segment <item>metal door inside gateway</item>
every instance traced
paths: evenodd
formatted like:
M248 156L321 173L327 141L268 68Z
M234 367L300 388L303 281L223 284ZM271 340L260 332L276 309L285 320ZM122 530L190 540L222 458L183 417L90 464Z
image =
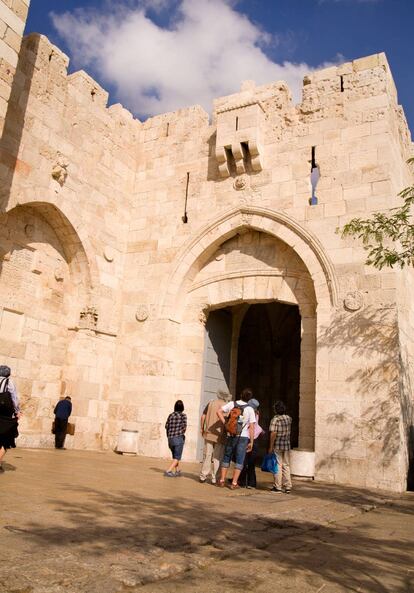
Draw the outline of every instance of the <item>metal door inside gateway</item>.
M205 332L205 341L203 367L203 377L200 407L200 417L206 404L211 400L216 398L217 390L221 388L229 391L230 381L230 370L232 327L232 314L230 309L219 309L210 312L207 320ZM197 453L197 458L201 460L203 452L203 440L200 435L198 440Z
M293 420L291 445L298 447L301 322L300 314L297 306L276 302L250 304L245 314L238 333L238 342L232 355L237 357L237 368L234 398L238 396L243 388L251 387L255 397L260 401L260 422L267 434L258 442L260 454L264 453L267 446L269 422L273 414L273 403L279 399L284 401ZM203 376L199 416L209 400L215 399L218 389L222 388L230 391L232 332L236 330L233 326L233 314L235 308L229 307L210 312L206 325L203 367ZM202 459L204 440L199 436L197 450L197 458Z

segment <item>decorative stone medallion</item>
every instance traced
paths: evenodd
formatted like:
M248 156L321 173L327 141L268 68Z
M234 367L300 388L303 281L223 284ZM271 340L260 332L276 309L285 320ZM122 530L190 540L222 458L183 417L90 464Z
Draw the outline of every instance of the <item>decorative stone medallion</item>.
M142 322L146 321L149 315L149 313L148 309L146 305L139 305L137 308L135 315L137 321Z
M344 302L344 306L346 310L353 311L357 311L361 309L364 303L364 299L362 293L358 291L348 292L345 297Z
M248 179L247 175L242 175L238 177L237 176L233 184L234 189L238 191L246 189L248 186Z

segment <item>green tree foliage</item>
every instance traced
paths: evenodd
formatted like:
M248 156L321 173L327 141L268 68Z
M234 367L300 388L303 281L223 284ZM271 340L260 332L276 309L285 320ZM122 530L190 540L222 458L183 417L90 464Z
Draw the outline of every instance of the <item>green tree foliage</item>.
M375 212L371 218L364 219L354 218L340 230L342 237L351 236L356 237L362 241L364 249L368 252L366 263L380 269L396 265L402 268L407 265L414 266L414 225L412 221L411 207L414 203L414 184L401 191L399 195L403 200L403 204L399 207L391 209L389 213ZM414 163L414 158L410 158L408 163Z

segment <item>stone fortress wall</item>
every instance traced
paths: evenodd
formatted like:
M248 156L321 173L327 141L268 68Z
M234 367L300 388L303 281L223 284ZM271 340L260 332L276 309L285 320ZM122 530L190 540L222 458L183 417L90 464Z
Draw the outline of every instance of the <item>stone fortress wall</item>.
M43 36L31 35L10 47L10 32L0 45L1 114L4 122L1 142L0 315L0 348L3 362L12 366L24 406L20 443L29 446L50 446L51 407L62 394L73 396L76 433L69 445L78 448L114 448L121 427L139 430L139 453L157 456L167 454L163 425L175 399L183 398L189 418L186 459L195 459L202 383L205 323L211 310L232 306L236 320L244 304L274 301L298 305L301 317L299 447L316 450L316 478L347 484L400 491L406 489L408 433L412 419L413 341L412 270L376 270L364 265L365 253L357 241L341 238L336 229L352 218L395 207L399 190L413 182L406 160L414 150L384 53L312 73L304 81L302 102L295 107L284 82L257 87L251 82L244 83L240 93L216 100L211 124L205 111L198 106L155 117L141 123L119 105L107 107L107 93L83 71L67 75L68 58ZM0 19L21 38L25 14L21 1L0 2ZM318 166L317 204L309 205L311 163Z

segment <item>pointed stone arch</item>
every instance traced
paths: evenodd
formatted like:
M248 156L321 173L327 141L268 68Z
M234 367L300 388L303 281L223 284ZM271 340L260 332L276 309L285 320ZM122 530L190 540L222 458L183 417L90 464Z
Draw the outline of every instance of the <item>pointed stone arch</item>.
M338 289L333 267L321 244L315 236L287 215L263 208L248 206L243 206L226 212L200 229L198 233L187 243L183 247L177 257L177 263L168 280L167 287L160 305L161 316L180 322L182 313L180 304L183 302L182 295L187 293L193 280L203 264L217 249L223 242L240 232L253 230L269 234L281 240L294 250L304 263L313 281L318 312L327 312L337 305L338 299Z
M20 207L28 208L43 217L56 233L60 240L71 267L77 266L85 285L84 287L87 292L92 292L99 282L99 272L93 248L90 242L86 228L82 222L77 210L59 195L54 193L49 188L36 187L32 188L26 188L10 203L6 213Z

